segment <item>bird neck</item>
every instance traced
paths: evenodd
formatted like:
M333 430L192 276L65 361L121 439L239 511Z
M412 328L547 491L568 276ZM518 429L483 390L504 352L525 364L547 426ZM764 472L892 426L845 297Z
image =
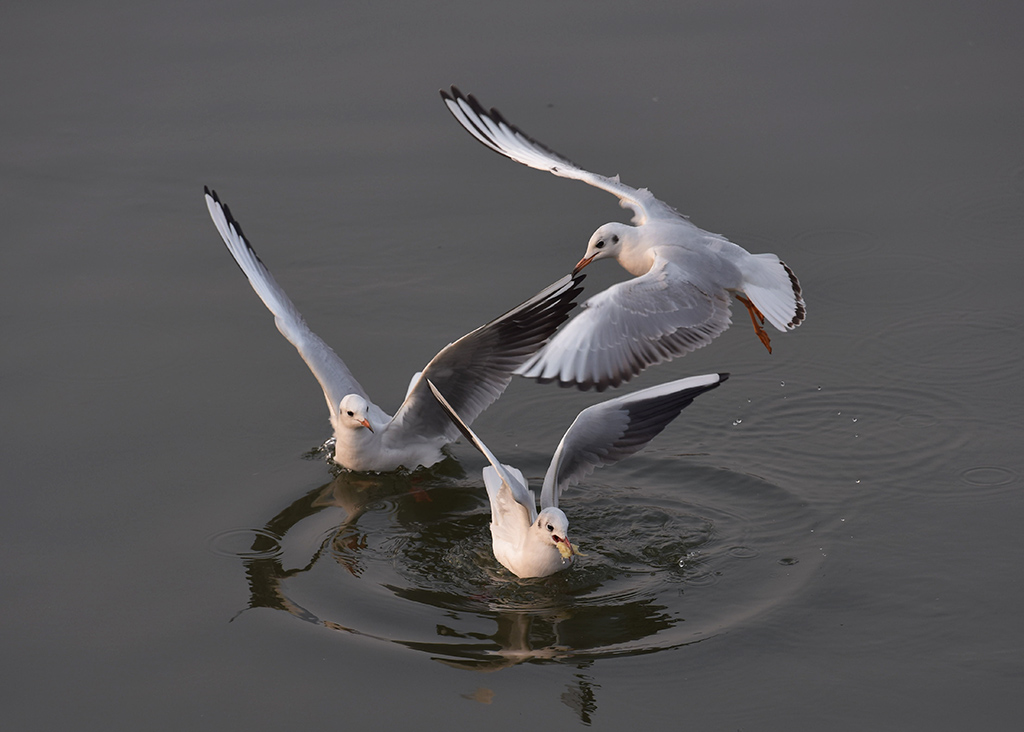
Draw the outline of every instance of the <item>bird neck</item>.
M626 271L635 276L639 276L648 272L654 263L654 253L650 246L640 244L635 228L628 237L624 237L617 255L616 260Z

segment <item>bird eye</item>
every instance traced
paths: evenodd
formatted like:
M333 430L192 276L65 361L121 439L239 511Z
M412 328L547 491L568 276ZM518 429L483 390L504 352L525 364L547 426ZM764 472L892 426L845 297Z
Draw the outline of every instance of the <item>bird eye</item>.
M553 532L553 526L549 524L546 527L549 532Z
M604 240L599 240L595 245L595 249L601 249L603 248L605 244Z
M348 410L347 413L347 415L351 417L354 416L354 412L352 410Z

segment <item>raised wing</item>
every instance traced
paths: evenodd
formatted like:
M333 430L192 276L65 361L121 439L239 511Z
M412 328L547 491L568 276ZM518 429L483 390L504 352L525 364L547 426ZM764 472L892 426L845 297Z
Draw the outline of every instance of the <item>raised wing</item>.
M548 345L516 370L516 374L545 383L556 380L563 386L576 385L581 389L617 387L649 366L680 356L708 344L730 326L729 295L724 290L712 292L693 284L679 265L659 258L646 274L614 285L586 301L580 313L552 338Z
M557 507L562 490L589 475L596 467L612 464L640 450L666 427L687 406L699 395L718 387L730 375L723 373L690 377L649 388L594 405L581 412L562 438L546 472L541 494L541 508Z
M461 418L432 381L426 380L427 385L446 415L469 442L484 455L490 464L494 474L500 481L500 485L493 480L489 480L486 468L484 474L492 511L492 518L496 523L500 523L500 516L506 515L510 508L507 499L502 497L502 486L506 489L515 503L525 508L528 515L527 525L531 524L537 517L536 501L520 471L510 466L503 465Z
M648 189L635 189L620 182L618 176L607 177L584 170L568 159L534 139L506 120L497 109L486 110L473 95L465 95L454 85L450 90L439 91L450 112L468 132L488 148L524 165L562 177L579 180L611 193L620 199L620 205L633 211L633 223L640 226L653 218L676 218L682 216L675 209L654 197Z
M344 396L353 392L371 400L343 362L326 343L310 330L298 310L257 255L229 210L208 187L204 187L206 202L212 219L227 247L254 290L274 316L277 328L298 351L321 385L332 416L336 415L339 403Z
M510 382L514 371L541 348L567 318L582 287L579 274L563 277L528 300L442 349L424 369L419 380L414 384L387 430L385 439L405 440L413 436L432 435L445 436L450 442L459 432L428 390L426 380L431 380L446 396L454 409L468 425L501 395Z

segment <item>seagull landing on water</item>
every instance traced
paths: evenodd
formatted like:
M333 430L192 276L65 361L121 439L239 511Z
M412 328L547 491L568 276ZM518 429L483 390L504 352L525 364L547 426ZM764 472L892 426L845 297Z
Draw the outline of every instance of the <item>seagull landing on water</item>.
M525 302L443 348L420 373L414 374L403 403L393 418L374 404L337 354L309 329L300 313L254 251L227 206L221 203L215 192L205 188L205 198L211 216L226 245L253 288L276 319L277 328L299 352L324 390L336 441L334 461L349 470L380 472L429 466L443 459L442 447L458 438L459 432L427 389L425 378L431 379L448 393L455 405L470 423L501 395L511 380L513 371L535 353L567 318L581 289L582 276L575 274L565 276Z
M588 172L511 125L496 109L487 110L471 95L464 95L455 87L440 92L449 110L465 129L487 147L519 163L562 177L579 180L618 196L621 206L633 210L632 226L620 223L606 223L593 234L575 272L598 259L613 258L635 278L618 284L588 299L580 313L516 373L522 376L600 390L623 383L647 367L683 355L707 344L730 326L730 293L748 309L756 333L770 353L770 340L762 325L766 319L779 331L792 330L805 319L805 306L796 274L773 254L753 255L719 235L704 231L645 189L635 189L611 178Z
M729 374L708 374L674 381L593 405L580 413L560 441L545 475L540 497L541 510L538 515L534 496L520 470L501 463L463 421L435 384L428 382L434 395L462 433L491 463L482 471L491 509L492 548L495 558L519 578L544 577L571 566L580 551L568 538L568 519L558 505L562 491L588 475L597 467L614 463L640 450L666 427L696 396L718 387Z

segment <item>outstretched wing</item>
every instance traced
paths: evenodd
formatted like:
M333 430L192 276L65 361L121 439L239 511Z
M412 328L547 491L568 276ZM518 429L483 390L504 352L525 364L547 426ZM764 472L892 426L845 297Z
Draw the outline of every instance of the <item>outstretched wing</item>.
M502 517L519 512L519 508L509 505L508 496L527 513L525 525L531 524L537 517L536 502L521 472L516 469L501 463L496 457L460 417L432 381L426 380L427 385L446 415L469 442L484 455L491 465L491 478L485 468L484 476L492 512L492 520L498 524L502 524ZM492 479L496 476L498 481Z
M565 276L528 300L442 349L424 369L419 379L412 385L406 398L387 429L385 440L404 440L419 436L444 436L448 442L457 437L458 432L427 388L426 379L431 380L442 391L463 420L469 424L501 395L510 382L514 371L543 346L560 325L565 322L582 287L579 274Z
M635 189L620 182L618 176L607 177L584 170L568 159L534 139L506 120L497 109L486 110L473 95L465 95L454 85L450 90L440 90L440 94L449 110L464 128L485 146L519 163L563 177L582 181L619 197L620 205L633 211L633 224L641 225L655 218L678 218L682 216L675 209L659 200L648 189Z
M597 467L614 463L640 450L666 427L687 406L699 395L717 387L729 377L723 373L690 377L649 388L594 405L581 412L560 441L546 473L541 493L541 507L557 506L562 491L588 475Z
M371 401L344 363L325 342L310 330L300 313L257 255L227 206L220 201L216 193L204 186L206 202L212 219L227 247L254 290L274 316L277 328L298 351L321 385L332 416L336 415L340 400L346 395L352 393L358 394Z
M729 295L724 290L712 291L695 285L679 265L659 258L646 274L614 285L590 298L576 316L552 338L548 345L517 370L516 374L543 382L557 381L563 386L575 385L584 390L596 387L598 391L618 386L652 365L680 356L708 344L730 326Z

